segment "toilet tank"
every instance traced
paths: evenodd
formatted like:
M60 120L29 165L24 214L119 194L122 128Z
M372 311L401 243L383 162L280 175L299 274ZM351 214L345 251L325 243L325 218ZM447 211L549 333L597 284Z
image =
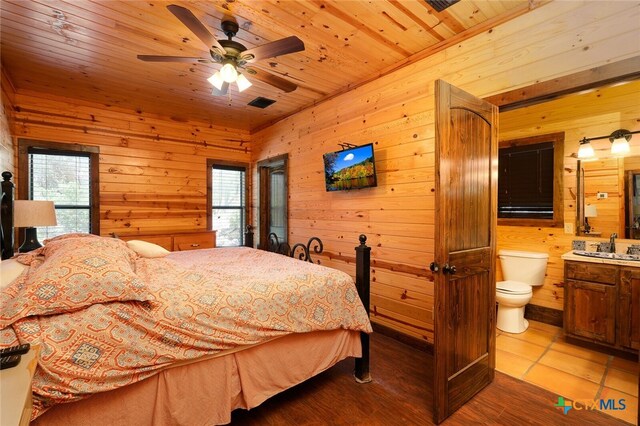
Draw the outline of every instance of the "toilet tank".
M498 254L502 268L503 280L523 282L532 286L539 286L543 284L549 255L546 253L509 250L499 250Z

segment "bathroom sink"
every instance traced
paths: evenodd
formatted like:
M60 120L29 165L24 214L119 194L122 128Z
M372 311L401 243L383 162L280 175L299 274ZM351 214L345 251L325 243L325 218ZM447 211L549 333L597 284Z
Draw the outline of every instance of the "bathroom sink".
M636 255L617 253L594 252L580 251L574 251L573 253L577 255L596 258L615 260L634 261L640 261L640 255Z

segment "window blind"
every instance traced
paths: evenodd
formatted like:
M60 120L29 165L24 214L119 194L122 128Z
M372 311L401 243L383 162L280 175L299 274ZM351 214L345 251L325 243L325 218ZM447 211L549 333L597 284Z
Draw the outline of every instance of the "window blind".
M554 191L553 187L554 171L554 146L552 141L543 143L499 149L498 217L509 218L553 218L553 201Z
M91 232L90 207L91 202L90 161L88 155L59 154L34 152L29 154L29 198L35 200L45 200L54 201L58 225L54 227L42 227L37 229L39 241L65 233L78 232Z

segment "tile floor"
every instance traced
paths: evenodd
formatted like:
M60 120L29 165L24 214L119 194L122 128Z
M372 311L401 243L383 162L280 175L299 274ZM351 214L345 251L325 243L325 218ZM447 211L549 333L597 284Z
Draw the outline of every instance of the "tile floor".
M638 377L639 363L576 346L565 342L561 328L530 320L530 327L522 334L511 334L497 330L497 343L496 370L534 384L571 400L625 399L626 410L606 410L605 413L635 425L638 406Z

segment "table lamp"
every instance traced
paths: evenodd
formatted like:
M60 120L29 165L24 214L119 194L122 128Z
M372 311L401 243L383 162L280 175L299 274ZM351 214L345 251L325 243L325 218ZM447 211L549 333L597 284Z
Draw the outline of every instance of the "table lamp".
M42 247L37 238L37 232L36 227L41 226L57 226L54 201L28 200L14 200L14 226L18 228L25 228L25 236L24 243L19 247L19 252L27 252Z

